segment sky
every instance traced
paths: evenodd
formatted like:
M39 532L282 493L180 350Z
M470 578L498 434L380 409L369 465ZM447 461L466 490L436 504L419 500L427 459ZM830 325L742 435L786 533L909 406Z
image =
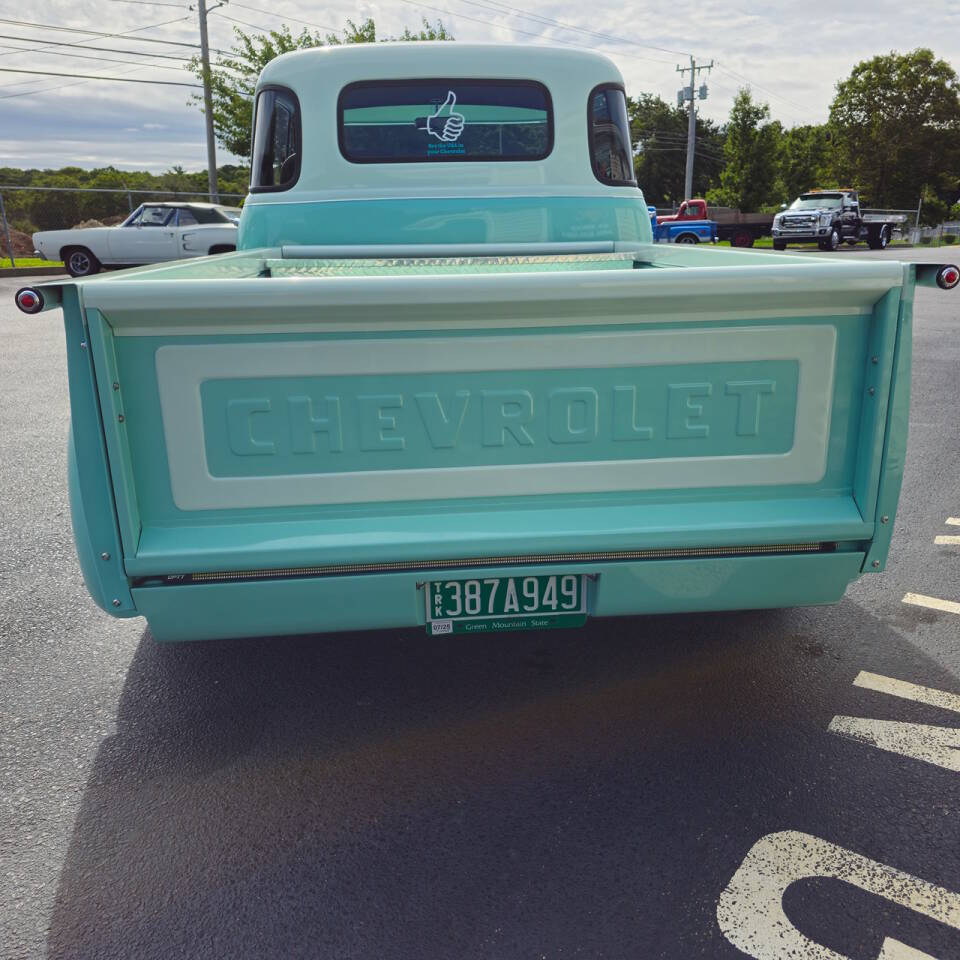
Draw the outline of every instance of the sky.
M228 50L238 19L245 31L276 29L286 21L296 33L306 23L327 33L342 29L348 17L358 22L372 16L380 37L418 28L421 18L440 19L459 41L548 43L590 47L611 56L623 73L629 94L652 93L674 103L681 82L675 66L713 60L713 70L699 78L709 85L708 99L697 105L701 115L724 122L739 87L750 86L755 98L769 103L772 117L787 125L824 122L837 83L859 61L879 54L928 46L960 72L960 6L953 0L927 0L919 17L913 5L899 0L767 0L763 2L704 0L685 5L672 0L593 0L588 4L550 0L521 6L504 0L401 0L313 5L287 0L232 0L209 16L211 47ZM68 165L163 171L177 164L191 171L206 168L202 116L189 87L85 79L80 74L183 83L195 83L181 58L194 54L194 47L138 42L135 37L198 44L197 12L177 0L0 0L0 166L54 168ZM125 36L118 37L45 29L49 26ZM36 76L15 70L49 70L66 76ZM218 163L239 162L219 146Z

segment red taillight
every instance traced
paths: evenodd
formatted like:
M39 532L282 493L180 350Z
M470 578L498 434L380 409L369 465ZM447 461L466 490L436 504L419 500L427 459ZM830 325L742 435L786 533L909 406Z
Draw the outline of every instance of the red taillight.
M44 300L40 292L30 288L23 288L16 293L15 297L17 306L24 312L28 314L34 314L40 312L43 308L44 304Z
M953 265L946 265L938 273L936 279L937 285L946 290L956 287L960 280L960 268Z

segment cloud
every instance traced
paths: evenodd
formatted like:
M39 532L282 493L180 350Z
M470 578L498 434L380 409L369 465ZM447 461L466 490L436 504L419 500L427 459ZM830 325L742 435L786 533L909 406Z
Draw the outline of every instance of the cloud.
M922 17L901 0L808 0L804 5L780 1L748 9L747 0L701 0L688 16L678 17L676 0L637 0L626 9L621 0L596 0L587 7L568 0L539 0L533 19L466 0L433 0L422 12L431 20L441 19L461 42L549 42L588 46L610 55L624 75L629 93L653 92L672 104L681 81L674 66L689 64L689 54L715 65L708 77L709 98L698 106L703 116L725 122L738 88L749 85L757 98L770 103L772 116L787 125L824 121L837 81L847 76L855 63L881 53L925 46L960 69L960 8L951 0L927 0ZM65 164L132 166L162 171L177 163L193 171L205 167L203 122L190 88L48 77L27 80L6 73L0 87L0 163L47 167ZM33 0L29 20L112 33L138 31L129 38L91 39L93 45L129 49L130 56L89 51L85 56L132 60L132 65L77 59L78 49L47 46L28 53L5 55L5 66L188 83L197 82L182 60L146 57L150 54L190 57L197 48L135 43L134 36L197 44L196 16L186 11L177 22L157 28L144 26L175 19L175 9L97 0ZM293 0L274 0L275 16L257 16L266 30L287 21L298 33L298 20L317 18L322 28L372 16L382 37L418 26L421 10L399 0L365 0L358 6L338 0L314 14ZM233 44L232 24L215 14L209 18L211 47L226 50ZM33 39L77 41L79 35L35 30ZM218 147L219 162L245 162Z

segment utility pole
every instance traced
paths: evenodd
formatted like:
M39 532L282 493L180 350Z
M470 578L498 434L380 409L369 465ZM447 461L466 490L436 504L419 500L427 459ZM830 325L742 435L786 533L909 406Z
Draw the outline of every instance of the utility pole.
M692 196L696 133L696 116L695 99L706 100L708 93L708 89L705 83L696 90L696 79L699 72L704 70L709 71L713 68L713 60L708 64L697 66L695 58L691 55L689 67L676 66L676 70L681 73L681 77L689 71L690 75L690 84L678 91L678 106L682 107L685 102L689 101L689 116L684 198L689 200Z
M197 0L199 21L205 121L209 196L211 203L219 203L217 176L210 66L207 27L207 15L206 0Z

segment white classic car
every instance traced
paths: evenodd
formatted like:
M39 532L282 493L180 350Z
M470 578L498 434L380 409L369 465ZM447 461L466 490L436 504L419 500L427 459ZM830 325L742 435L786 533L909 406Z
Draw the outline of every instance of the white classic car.
M96 273L103 267L131 266L229 252L236 250L239 208L203 203L174 202L143 203L119 226L37 232L32 237L37 254L46 259L63 261L72 276L86 276Z

